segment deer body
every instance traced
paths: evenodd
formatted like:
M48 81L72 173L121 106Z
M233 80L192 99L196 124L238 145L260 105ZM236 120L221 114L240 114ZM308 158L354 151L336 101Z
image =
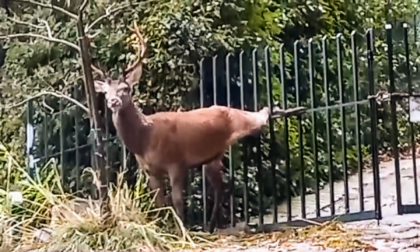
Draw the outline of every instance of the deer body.
M172 203L179 217L184 221L184 214L183 191L186 185L189 169L205 164L206 176L215 190L214 205L209 228L211 232L214 227L223 189L222 171L223 167L222 160L224 153L228 147L247 135L255 135L266 124L270 116L267 106L258 112L251 112L220 106L213 106L185 112L162 112L147 116L142 113L134 104L131 97L132 87L139 82L142 72L142 61L145 51L145 43L137 27L135 32L139 40L139 54L136 62L125 69L123 74L117 79L106 77L95 81L95 91L104 93L107 101L107 105L112 111L112 118L119 137L131 153L135 154L137 161L146 169L149 176L149 185L152 190L158 189L156 200L156 205L160 206L166 203ZM172 189L171 196L165 198L164 176L169 177Z
M183 220L182 191L185 187L188 170L206 164L206 173L216 192L220 194L223 190L222 177L222 159L225 151L229 145L233 144L243 137L258 132L268 119L268 114L265 109L258 113L249 112L220 106L215 106L184 112L162 112L147 116L143 115L140 110L131 102L128 106L113 113L112 119L120 138L124 143L129 151L135 154L138 163L142 164L149 175L151 189L159 189L156 202L160 206L171 201L178 206L177 212ZM165 199L164 193L165 189L163 181L164 176L169 176L173 191L171 200ZM174 187L177 183L179 188L178 193ZM214 208L218 207L219 202L215 202ZM212 217L210 223L214 222L216 217Z
M147 116L144 115L133 105L128 108L118 111L118 113L113 113L113 122L116 127L119 137L123 140L129 151L137 155L141 156L141 160L150 166L171 166L182 165L190 168L209 162L222 155L228 146L234 143L239 139L251 133L260 129L260 123L266 123L262 113L260 122L254 120L247 124L247 116L252 119L256 116L247 115L248 112L228 108L221 106L213 106L209 108L198 109L186 112L162 112ZM238 115L245 116L244 120L239 120Z

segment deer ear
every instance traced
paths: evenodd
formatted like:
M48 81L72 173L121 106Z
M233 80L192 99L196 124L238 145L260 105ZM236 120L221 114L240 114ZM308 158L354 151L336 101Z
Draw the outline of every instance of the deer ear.
M107 88L108 84L106 81L102 80L94 80L94 87L96 92L99 93L105 93Z
M132 87L137 84L138 84L142 75L142 66L140 65L134 68L130 71L126 73L124 77L125 77L125 82L131 86Z

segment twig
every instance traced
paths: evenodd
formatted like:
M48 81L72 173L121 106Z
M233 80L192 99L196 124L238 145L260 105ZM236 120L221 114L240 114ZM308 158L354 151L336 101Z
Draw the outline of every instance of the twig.
M42 22L42 24L43 22L47 30L48 36L50 38L54 37L52 35L52 33L50 27L51 26L49 26L47 21L41 19L41 20L39 19L38 21Z
M64 44L70 47L71 47L79 52L80 52L80 48L77 45L65 40L59 39L53 37L49 37L38 34L30 33L21 33L19 34L13 34L4 36L0 36L0 40L3 40L12 38L27 37L31 37L40 38L51 42L60 43Z
M58 98L63 98L73 103L82 109L89 114L89 109L85 106L76 100L66 95L56 92L45 91L37 94L18 103L14 104L10 106L6 106L6 109L9 109L20 106L26 103L27 102L46 95L51 95Z
M116 8L112 10L111 9L115 4L114 2L112 5L106 8L106 14L105 14L101 16L95 20L89 25L86 25L85 30L86 33L94 26L101 21L115 13L116 13L130 6L129 4L124 5L120 7Z
M310 224L320 226L323 224L319 222L318 222L303 218L298 218L301 220Z
M114 3L110 6L106 8L106 13L98 18L99 19L94 20L90 25L86 25L85 30L86 33L94 26L106 18L128 7L129 7L142 4L147 4L155 2L158 2L158 0L148 0L143 2L132 4L132 3L121 6L112 10L110 9L116 4Z
M41 29L45 27L33 24L27 22L21 21L8 17L7 18L7 19L15 23L23 25L27 25L31 27L38 28L36 29Z
M59 7L52 4L46 4L31 0L16 0L16 1L24 3L28 3L43 7L48 8L52 8L50 9L56 10L64 14L73 19L77 20L78 16L64 9Z
M79 9L79 13L83 12L87 6L89 2L88 0L84 0L84 1L80 7Z

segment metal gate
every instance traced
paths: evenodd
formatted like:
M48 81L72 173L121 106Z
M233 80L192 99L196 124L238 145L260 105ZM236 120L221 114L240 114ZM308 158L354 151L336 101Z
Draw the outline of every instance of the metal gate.
M393 26L389 24L386 26L388 51L389 77L389 93L385 94L388 97L384 97L383 93L379 95L379 100L385 100L390 102L391 109L392 131L392 155L394 159L396 183L396 199L397 211L399 215L405 214L420 213L420 208L418 190L418 184L416 152L416 139L415 132L416 126L413 124L420 121L417 113L420 111L419 102L417 98L419 98L420 94L414 92L412 74L409 67L406 67L406 71L408 90L406 93L397 91L395 83L395 68L394 61L395 57L394 53L393 30ZM411 158L412 160L413 174L414 200L407 203L403 203L403 193L407 187L402 187L402 181L400 159L399 132L398 126L397 109L398 105L402 106L401 102L404 98L409 100L409 114L410 120L409 125L411 133L410 136ZM406 61L409 62L410 56L410 48L407 24L403 24L403 29L404 33L403 38L404 50ZM412 193L410 190L408 193Z

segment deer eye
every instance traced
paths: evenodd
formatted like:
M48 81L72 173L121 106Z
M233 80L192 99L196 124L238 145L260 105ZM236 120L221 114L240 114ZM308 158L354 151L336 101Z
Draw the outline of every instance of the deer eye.
M130 90L131 89L127 86L123 86L125 87L119 88L119 91L125 92L129 92Z

